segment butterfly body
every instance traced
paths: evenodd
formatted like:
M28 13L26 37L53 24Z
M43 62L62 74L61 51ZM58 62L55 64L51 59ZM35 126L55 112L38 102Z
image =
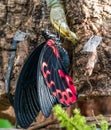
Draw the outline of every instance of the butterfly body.
M14 104L15 113L17 118L17 122L21 127L26 128L30 125L38 114L40 110L41 110L44 116L47 117L50 115L52 108L55 104L62 104L62 106L68 106L76 102L77 93L73 82L71 77L68 74L68 69L67 69L69 65L70 64L68 55L66 50L61 47L59 43L61 42L56 37L54 34L49 35L50 33L46 31L43 35L45 35L46 41L38 46L37 47L31 54L24 65L21 72L17 83L15 95Z

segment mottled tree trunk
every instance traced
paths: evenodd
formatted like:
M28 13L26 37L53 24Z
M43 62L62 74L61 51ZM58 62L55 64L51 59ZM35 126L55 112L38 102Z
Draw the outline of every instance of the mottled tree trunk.
M73 77L76 85L79 92L79 94L83 94L86 98L84 99L88 99L87 98L86 96L90 97L99 96L107 96L107 95L111 96L111 88L110 90L111 84L111 1L109 0L100 0L102 1L96 0L66 0L65 5L66 12L67 16L67 19L71 28L77 35L80 41L80 42L75 48L73 51ZM93 110L96 115L101 113L104 114L111 114L111 110L109 110L110 106L111 106L110 102L111 98L109 96L108 98L104 97L102 98L97 98L93 100L81 101L78 104L81 109L81 112L86 115L89 116L93 115L92 112ZM102 37L102 41L98 47L97 49L97 53L98 57L91 76L85 75L85 73L87 70L86 64L87 64L90 53L87 53L83 51L83 47L92 35L97 35Z
M72 31L76 33L79 39L79 43L75 47L68 41L64 38L64 47L68 50L71 60L72 66L71 70L73 78L79 92L85 94L89 95L89 91L92 95L98 94L98 90L100 94L110 94L111 90L110 91L111 81L111 42L110 44L111 38L111 0L65 0L67 1L62 0L66 14L67 20L70 27ZM10 106L6 98L4 95L5 91L4 87L4 83L6 72L8 66L8 62L11 52L7 51L10 47L12 39L16 31L20 29L27 32L27 39L24 41L19 43L17 49L17 53L13 70L11 78L11 86L15 89L17 79L21 68L26 58L29 54L32 48L33 48L43 40L41 36L41 31L42 27L47 27L54 32L54 28L51 26L49 18L49 10L45 5L46 14L45 18L42 24L42 7L39 0L1 0L0 3L0 96L0 106L2 105L2 108L0 107L0 117L3 117L11 119L11 115L9 111L14 109L12 108L8 109L9 105ZM88 59L88 54L83 51L83 47L88 40L92 35L98 35L102 37L102 42L97 49L98 59L91 76L85 76L86 66ZM37 122L45 121L44 117L40 115ZM73 105L71 110L71 108L68 110L71 115L73 107ZM54 118L51 114L50 119ZM90 92L90 88L92 88L92 92ZM5 117L6 114L9 117ZM7 113L7 109L9 110ZM5 115L4 113L5 110Z
M93 72L90 78L89 79L91 83L94 88L103 88L110 87L111 83L111 67L110 63L111 59L111 52L110 54L111 48L111 42L110 44L111 36L111 1L105 0L100 0L102 1L96 0L82 0L78 1L74 0L67 0L66 4L67 17L72 30L75 31L80 40L80 42L76 48L74 57L75 61L74 66L75 64L74 73L75 71L74 76L76 73L76 86L78 83L78 87L81 88L88 86L90 86L89 85L84 74L86 70L87 55L83 51L83 47L84 45L92 35L98 35L102 37L102 42L98 48L97 47L98 59ZM68 4L67 6L67 3L71 3L72 4Z

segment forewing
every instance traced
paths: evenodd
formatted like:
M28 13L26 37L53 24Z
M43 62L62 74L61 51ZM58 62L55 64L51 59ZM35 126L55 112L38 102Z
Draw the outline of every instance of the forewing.
M37 78L36 80L37 67L39 56L44 45L44 43L40 44L42 45L37 46L37 47L31 54L25 63L21 71L17 84L15 93L14 104L15 113L17 120L17 124L24 128L27 128L34 120L38 114L40 110L38 98L37 91L36 82Z
M49 91L48 93L52 95L52 97L55 97L58 101L58 102L64 106L68 106L75 102L76 102L77 92L71 77L68 74L64 66L60 55L58 50L60 49L60 46L55 44L56 43L52 40L49 40L44 47L41 53L40 58L39 66L40 68L40 73L42 74L43 78L44 81L47 87L46 89L50 90ZM45 99L45 93L43 98Z

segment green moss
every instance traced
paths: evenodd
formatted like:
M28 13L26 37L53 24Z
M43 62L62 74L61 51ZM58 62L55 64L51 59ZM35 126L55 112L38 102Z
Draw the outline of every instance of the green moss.
M85 117L81 115L79 110L77 109L74 110L74 115L73 117L69 117L67 113L60 105L56 105L53 109L54 113L57 117L60 122L61 127L66 127L67 129L68 130L97 130L96 125L97 124L90 124L88 125ZM103 119L102 119L100 123L100 129L98 130L108 130L108 122Z
M12 128L12 126L9 121L4 119L0 119L0 128Z

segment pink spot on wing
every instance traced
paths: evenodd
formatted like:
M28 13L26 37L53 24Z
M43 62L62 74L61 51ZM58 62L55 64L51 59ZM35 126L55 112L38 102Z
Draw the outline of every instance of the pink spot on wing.
M55 85L55 83L51 80L49 83L47 80L46 84L47 82L47 85L49 88L53 86L51 85Z
M58 51L56 47L54 46L55 42L56 41L50 40L48 40L47 43L47 45L51 47L55 55L59 58L60 58L59 52Z
M61 78L64 78L68 86L73 93L74 94L76 95L77 93L76 89L71 77L69 75L65 75L63 71L62 70L58 70L58 72Z
M47 70L45 73L45 67L49 66L45 63L47 62L43 62L42 65L42 71L44 78L48 78L47 77L50 73L51 72Z
M56 92L53 92L53 95L57 97L59 97L61 94L61 98L59 99L60 103L65 105L69 105L75 102L76 102L76 96L73 94L72 93L70 89L68 88L64 91L62 91L57 89ZM70 92L72 95L71 97L69 94Z
M50 71L49 70L46 70L45 72L45 67L48 69L47 67L48 67L47 63L45 62L43 62L42 65L42 73L44 78L45 78L47 86L50 87L51 87L55 84L54 81L50 80L52 81L48 81L48 76L50 75Z

